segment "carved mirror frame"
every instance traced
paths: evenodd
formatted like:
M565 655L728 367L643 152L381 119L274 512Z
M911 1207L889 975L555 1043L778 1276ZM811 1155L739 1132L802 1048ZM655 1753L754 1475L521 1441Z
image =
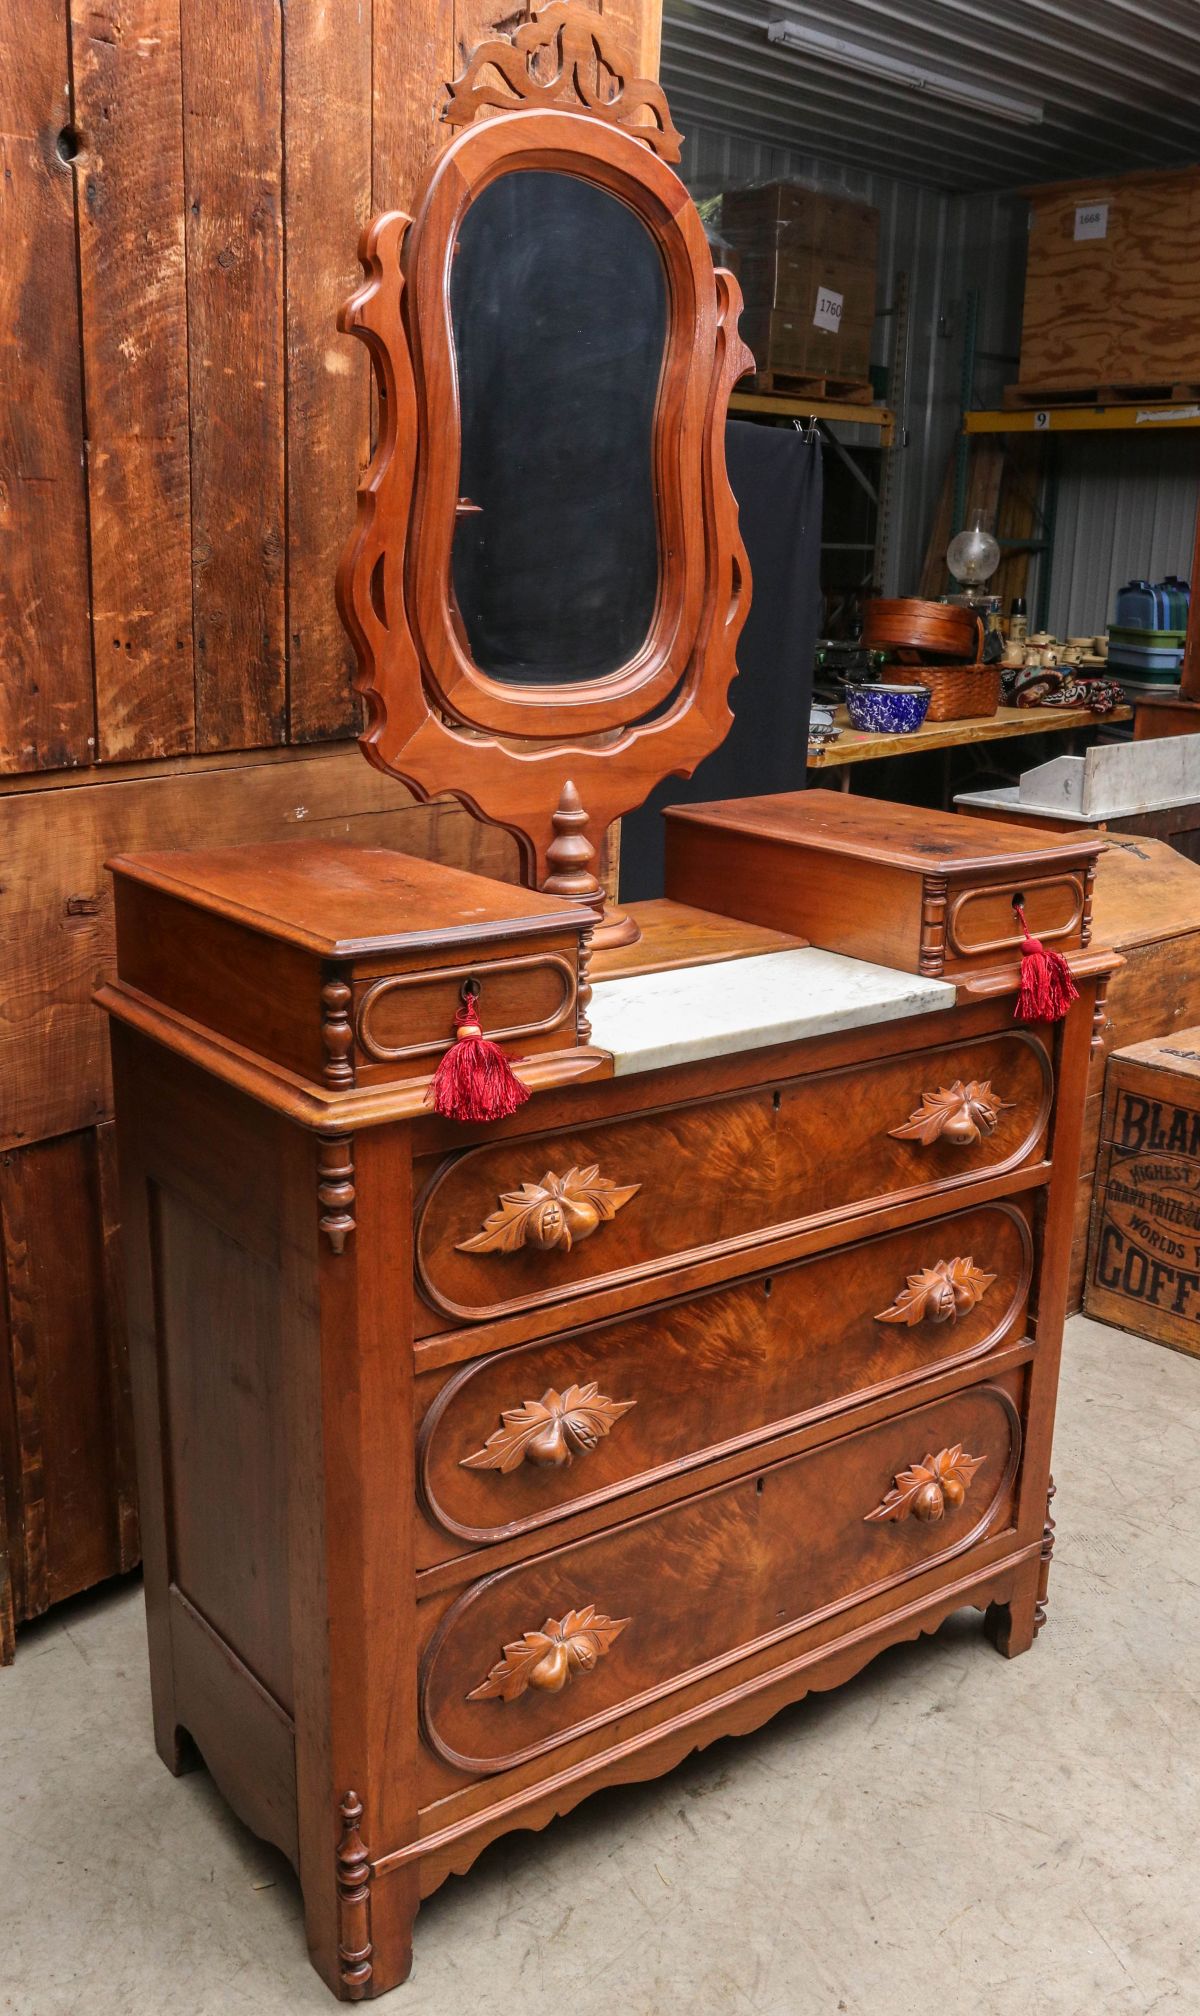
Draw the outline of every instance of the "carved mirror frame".
M379 441L359 494L358 520L338 573L338 606L355 647L369 721L360 742L369 759L425 798L452 792L480 817L516 835L524 880L594 905L602 892L591 869L593 840L668 774L688 775L728 731L736 643L749 604L749 575L723 456L729 392L754 361L736 331L742 300L735 278L714 266L695 204L669 163L679 158L679 141L659 85L636 78L599 17L580 0L553 0L508 40L491 40L475 50L442 115L462 131L433 162L412 217L392 211L370 225L359 249L367 280L343 308L338 326L366 341L379 394ZM472 662L451 587L451 550L460 499L460 418L450 295L451 260L461 222L471 203L499 177L523 169L562 171L613 193L639 216L659 250L666 280L667 332L654 415L654 487L659 549L659 590L648 636L634 656L610 675L577 683L513 686L491 677ZM637 933L609 928L609 942Z

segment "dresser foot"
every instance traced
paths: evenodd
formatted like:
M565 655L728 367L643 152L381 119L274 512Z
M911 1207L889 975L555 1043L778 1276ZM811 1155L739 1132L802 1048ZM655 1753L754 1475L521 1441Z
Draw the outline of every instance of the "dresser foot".
M990 1604L985 1617L985 1627L996 1649L1007 1658L1016 1657L1030 1648L1037 1633L1037 1613L1041 1564L1040 1558L1036 1557L1022 1568L1015 1582L1009 1602Z
M1030 1649L1036 1634L1035 1621L1036 1587L1023 1590L1007 1603L996 1603L989 1606L985 1616L985 1628L997 1650L1007 1658L1013 1658Z
M375 1877L364 1832L365 1819L363 1803L354 1791L348 1791L339 1806L339 1837L335 1862L337 1906L336 1972L327 1971L318 1952L319 1936L313 1943L313 1959L340 2000L351 2002L371 2000L408 1979L413 1959L413 1927L419 1902L416 1871L410 1868L379 1881Z
M1009 1603L991 1605L986 1613L985 1626L997 1648L1005 1657L1013 1657L1028 1649L1046 1622L1049 1574L1054 1547L1055 1525L1050 1508L1055 1495L1055 1486L1052 1477L1048 1485L1046 1516L1040 1553L1022 1572Z
M385 1994L409 1979L413 1962L413 1931L418 1902L414 1880L402 1877L386 1877L376 1885L372 1916L373 1953L372 1958L372 1976L368 1994L371 1999Z
M204 1760L194 1740L188 1730L181 1725L171 1724L168 1728L156 1729L156 1747L162 1760L173 1775L178 1777L202 1768Z

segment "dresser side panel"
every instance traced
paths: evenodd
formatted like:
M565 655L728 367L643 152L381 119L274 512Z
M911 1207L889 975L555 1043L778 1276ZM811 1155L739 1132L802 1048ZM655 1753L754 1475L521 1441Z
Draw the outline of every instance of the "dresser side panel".
M922 888L917 877L886 865L872 862L868 881L855 858L763 836L668 820L666 827L665 892L672 900L736 917L746 922L798 933L817 946L906 971L915 970L921 927Z
M117 967L123 982L182 1014L284 1066L319 1080L324 1060L321 1037L320 969L316 956L117 873L116 880Z
M296 1857L288 1543L285 1517L288 1457L279 1396L282 1360L279 1296L279 1121L144 1038L112 1025L139 1487L144 1522L145 1584L157 1747L175 1773L194 1761L189 1738L242 1821Z

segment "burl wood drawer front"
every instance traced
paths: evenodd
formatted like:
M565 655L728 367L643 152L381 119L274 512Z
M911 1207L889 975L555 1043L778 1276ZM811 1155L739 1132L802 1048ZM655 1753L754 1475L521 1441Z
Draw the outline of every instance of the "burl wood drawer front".
M610 1285L622 1285L689 1260L737 1251L854 1206L939 1192L1014 1166L1032 1156L1047 1126L1052 1088L1050 1059L1038 1038L1016 1030L702 1102L473 1149L433 1170L417 1210L416 1251L419 1284L433 1308L459 1320L490 1320ZM417 1308L418 1335L432 1326Z
M502 1772L770 1646L958 1555L1009 1524L1021 1438L1017 1408L1001 1386L979 1385L726 1485L475 1583L444 1613L422 1661L421 1700L424 1739L445 1764L472 1775ZM445 1788L444 1776L430 1759L421 1802Z
M423 1389L436 1391L419 1433L419 1470L424 1508L447 1538L424 1532L418 1542L421 1567L462 1551L462 1542L489 1543L511 1538L655 1480L662 1474L710 1460L832 1410L882 1394L972 1359L1023 1331L1033 1252L1027 1218L1018 1207L996 1203L875 1239L681 1302L479 1360L450 1378L428 1374Z

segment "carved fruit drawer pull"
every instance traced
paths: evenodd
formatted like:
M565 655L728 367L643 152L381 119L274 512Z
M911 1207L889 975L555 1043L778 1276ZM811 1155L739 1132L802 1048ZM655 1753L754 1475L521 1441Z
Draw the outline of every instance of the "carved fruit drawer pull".
M941 1520L947 1506L958 1507L963 1503L972 1479L986 1459L968 1456L960 1445L954 1445L896 1475L893 1486L879 1506L864 1516L869 1521L897 1521L909 1515L927 1522Z
M548 1619L540 1631L526 1632L522 1639L504 1647L504 1656L491 1670L485 1680L465 1697L470 1701L498 1698L506 1703L517 1699L530 1687L556 1694L576 1672L590 1672L631 1620L613 1620L597 1612L593 1604L579 1610L569 1610L560 1621Z
M570 1250L573 1244L592 1235L601 1223L608 1221L640 1190L640 1185L619 1186L599 1174L598 1164L581 1169L572 1166L562 1177L548 1171L539 1184L523 1184L518 1192L501 1194L499 1209L488 1217L480 1232L457 1245L459 1251L511 1253L529 1245L542 1250Z
M878 1322L899 1323L914 1326L927 1319L935 1323L956 1321L958 1316L975 1308L997 1277L976 1268L971 1256L939 1262L907 1278L907 1285L892 1304L874 1318Z
M1001 1112L1011 1108L1011 1102L1004 1102L994 1093L989 1081L955 1081L950 1087L924 1093L921 1104L903 1125L888 1130L892 1138L915 1140L926 1146L942 1140L961 1146L972 1146L994 1131Z
M590 1452L610 1431L619 1418L637 1404L633 1401L614 1401L600 1394L596 1381L583 1386L572 1384L561 1393L549 1388L540 1399L523 1402L519 1407L501 1412L503 1425L490 1436L483 1448L461 1460L461 1467L510 1473L526 1461L538 1467L568 1467L576 1455Z

